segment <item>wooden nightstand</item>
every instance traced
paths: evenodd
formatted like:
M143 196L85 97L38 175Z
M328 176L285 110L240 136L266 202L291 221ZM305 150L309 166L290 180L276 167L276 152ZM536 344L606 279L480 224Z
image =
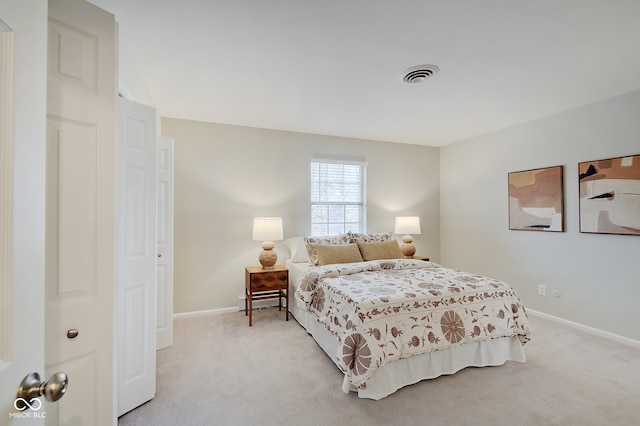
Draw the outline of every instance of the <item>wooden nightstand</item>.
M285 298L286 322L289 318L288 311L289 302L288 279L288 269L282 265L276 265L271 269L263 269L262 266L247 266L245 269L245 315L249 315L249 325L252 326L252 305L254 300L258 300L278 298L280 311L282 308L282 298Z
M430 260L429 257L414 255L412 258L414 259L428 261Z

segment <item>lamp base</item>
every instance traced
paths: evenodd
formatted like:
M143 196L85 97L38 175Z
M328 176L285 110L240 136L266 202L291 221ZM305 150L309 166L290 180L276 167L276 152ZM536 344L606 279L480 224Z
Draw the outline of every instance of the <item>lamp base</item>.
M408 235L404 235L402 239L403 243L400 247L400 249L405 258L412 258L416 252L416 248L414 244L413 243L413 239L410 235L406 234Z
M269 241L265 241L262 245L263 249L259 256L259 261L263 268L264 269L272 269L277 261L277 253L273 250L274 246L273 242Z

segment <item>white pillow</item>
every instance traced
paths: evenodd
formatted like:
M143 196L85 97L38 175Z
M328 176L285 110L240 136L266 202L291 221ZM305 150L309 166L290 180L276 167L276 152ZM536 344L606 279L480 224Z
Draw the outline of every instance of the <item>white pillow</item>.
M303 237L292 237L285 240L284 242L286 246L291 252L291 261L295 263L309 262L306 248L306 244Z

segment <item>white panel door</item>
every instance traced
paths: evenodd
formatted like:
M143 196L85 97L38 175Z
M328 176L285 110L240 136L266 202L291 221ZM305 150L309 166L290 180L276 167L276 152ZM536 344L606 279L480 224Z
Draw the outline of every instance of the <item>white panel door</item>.
M157 256L156 243L156 134L155 109L121 98L118 102L119 126L117 233L117 300L118 416L119 416L155 397L156 381L156 260Z
M158 231L157 238L157 322L156 327L157 337L156 346L157 350L171 346L173 334L173 253L174 231L174 202L173 159L174 145L172 139L159 136L157 151L157 227Z
M115 253L114 241L115 229L116 81L116 23L113 15L83 0L50 0L48 26L47 121L46 277L45 306L46 347L45 356L47 376L57 371L67 372L69 379L69 387L63 399L47 408L47 422L62 425L90 424L95 425L112 425L115 419L113 370Z
M23 377L32 372L44 373L44 205L45 97L45 77L40 72L46 53L46 27L38 12L44 16L46 8L15 7L14 2L1 0L0 5L0 425L44 424L44 420L36 420L36 416L46 416L47 405L42 398L33 402L34 410L20 411L15 409L16 390Z

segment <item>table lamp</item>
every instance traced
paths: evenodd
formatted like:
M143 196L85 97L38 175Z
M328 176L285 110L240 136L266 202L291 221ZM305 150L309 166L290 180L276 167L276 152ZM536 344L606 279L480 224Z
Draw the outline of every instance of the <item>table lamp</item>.
M277 254L273 249L275 246L273 241L283 239L283 231L282 218L278 217L259 217L254 218L252 239L258 241L263 241L262 246L262 251L259 256L259 261L263 268L264 269L272 269L277 260Z
M407 258L412 258L416 251L416 247L413 243L413 237L409 234L421 234L420 221L419 217L415 216L408 216L404 217L396 217L395 222L395 227L394 234L405 234L402 238L403 243L400 247L402 254Z

